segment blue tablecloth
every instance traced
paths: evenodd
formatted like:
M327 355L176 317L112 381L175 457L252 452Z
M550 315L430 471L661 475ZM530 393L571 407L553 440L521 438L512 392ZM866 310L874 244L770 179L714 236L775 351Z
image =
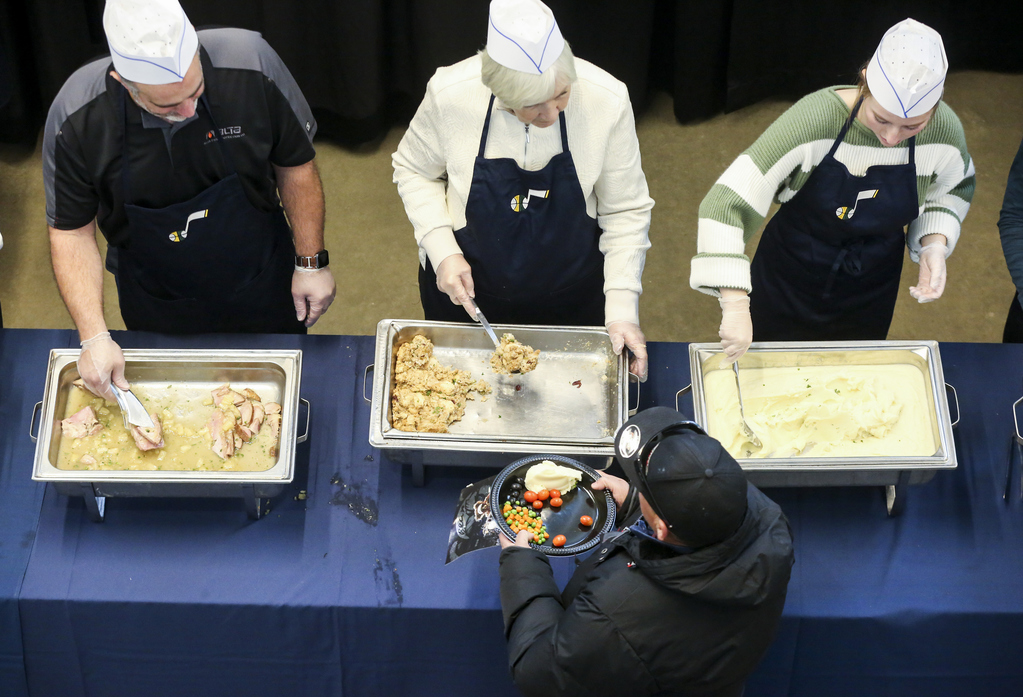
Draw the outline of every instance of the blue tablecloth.
M496 550L476 552L444 566L447 535L460 489L495 470L429 466L425 487L414 487L408 466L395 465L367 444L369 406L363 399L363 369L373 361L373 337L171 337L127 332L117 338L127 348L300 348L304 351L301 395L313 405L309 441L297 447L295 480L262 520L250 521L240 499L107 499L106 523L91 523L80 499L62 496L32 485L26 414L41 396L47 349L67 345L67 334L4 331L3 366L28 355L31 367L4 381L4 414L19 416L3 423L5 501L10 483L36 496L12 527L0 530L4 555L35 528L35 540L0 577L4 589L1 693L47 697L207 694L312 695L453 695L486 690L489 695L516 695L508 675L499 608ZM946 380L958 389L963 414L956 436L960 467L909 490L907 511L888 519L881 487L768 490L789 515L795 534L797 558L779 637L748 686L747 695L1018 695L1023 681L1023 502L1001 502L1014 401L1020 394L1023 346L942 344ZM686 344L651 344L651 379L643 386L642 405L674 405L675 391L689 382ZM25 673L15 665L22 648L8 635L20 623ZM571 559L554 563L559 580L572 574Z
M28 436L33 404L41 400L50 348L67 348L72 332L59 330L37 331L0 329L0 694L4 697L24 697L28 696L18 603L23 578L35 537L44 486L31 480L34 445Z

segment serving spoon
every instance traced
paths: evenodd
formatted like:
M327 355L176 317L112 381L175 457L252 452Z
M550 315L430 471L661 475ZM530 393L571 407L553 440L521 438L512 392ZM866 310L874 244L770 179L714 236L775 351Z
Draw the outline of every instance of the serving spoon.
M763 444L745 419L743 402L741 390L739 373L737 360L732 365L735 376L740 414L742 431L745 436L754 447L762 448Z
M480 323L494 344L495 348L500 348L500 342L497 337L489 322L483 314L473 298L469 298L476 313L476 318Z

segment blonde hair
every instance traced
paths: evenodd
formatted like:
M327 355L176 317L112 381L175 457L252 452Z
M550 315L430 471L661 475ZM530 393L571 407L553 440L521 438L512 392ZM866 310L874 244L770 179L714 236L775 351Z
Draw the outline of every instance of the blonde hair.
M555 96L556 84L559 80L569 85L577 79L573 54L566 40L563 51L556 61L542 74L532 74L516 70L503 65L491 58L485 48L479 51L482 64L482 81L506 107L517 109L545 102Z

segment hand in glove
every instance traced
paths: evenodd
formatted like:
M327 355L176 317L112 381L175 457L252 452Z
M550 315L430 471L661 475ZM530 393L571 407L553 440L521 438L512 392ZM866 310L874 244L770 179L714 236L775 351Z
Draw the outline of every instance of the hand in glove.
M919 257L919 271L918 284L909 288L911 296L921 303L931 302L937 299L942 295L946 281L946 263L947 245L941 242L933 242L922 247Z
M296 267L293 275L292 286L292 293L297 319L304 322L306 327L312 326L327 310L335 298L336 292L336 283L329 268L309 269Z
M437 282L438 289L449 296L453 304L462 305L471 318L476 321L476 312L469 299L474 296L474 284L470 267L462 254L453 254L441 261L436 270Z
M118 344L112 340L109 332L103 332L91 338L81 342L82 349L77 363L78 371L89 391L111 402L116 402L115 396L110 388L111 379L120 388L127 390L130 386L124 375L124 355Z
M639 326L631 322L623 321L616 321L609 324L607 328L615 354L620 355L624 345L632 353L629 370L638 377L641 382L645 382L648 375L648 360L646 348L645 337Z
M735 362L746 352L753 340L753 328L750 313L750 302L748 294L738 291L721 295L719 302L722 309L722 319L719 329L719 335L726 358L725 363Z

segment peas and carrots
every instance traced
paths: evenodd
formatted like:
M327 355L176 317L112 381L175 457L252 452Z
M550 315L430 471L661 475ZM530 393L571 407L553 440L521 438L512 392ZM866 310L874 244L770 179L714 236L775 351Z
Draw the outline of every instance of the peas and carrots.
M510 484L510 492L503 505L502 512L513 533L523 530L527 530L533 533L533 543L541 545L549 541L554 547L562 547L568 542L565 535L550 536L540 514L546 503L556 510L563 505L564 501L559 490L542 488L536 492L525 489L520 480ZM593 526L593 518L587 514L579 518L580 526L586 528Z
M542 520L534 511L529 511L525 506L513 505L509 502L505 502L502 511L503 516L511 529L516 535L520 530L527 530L533 534L533 541L537 544L543 544L549 536Z

